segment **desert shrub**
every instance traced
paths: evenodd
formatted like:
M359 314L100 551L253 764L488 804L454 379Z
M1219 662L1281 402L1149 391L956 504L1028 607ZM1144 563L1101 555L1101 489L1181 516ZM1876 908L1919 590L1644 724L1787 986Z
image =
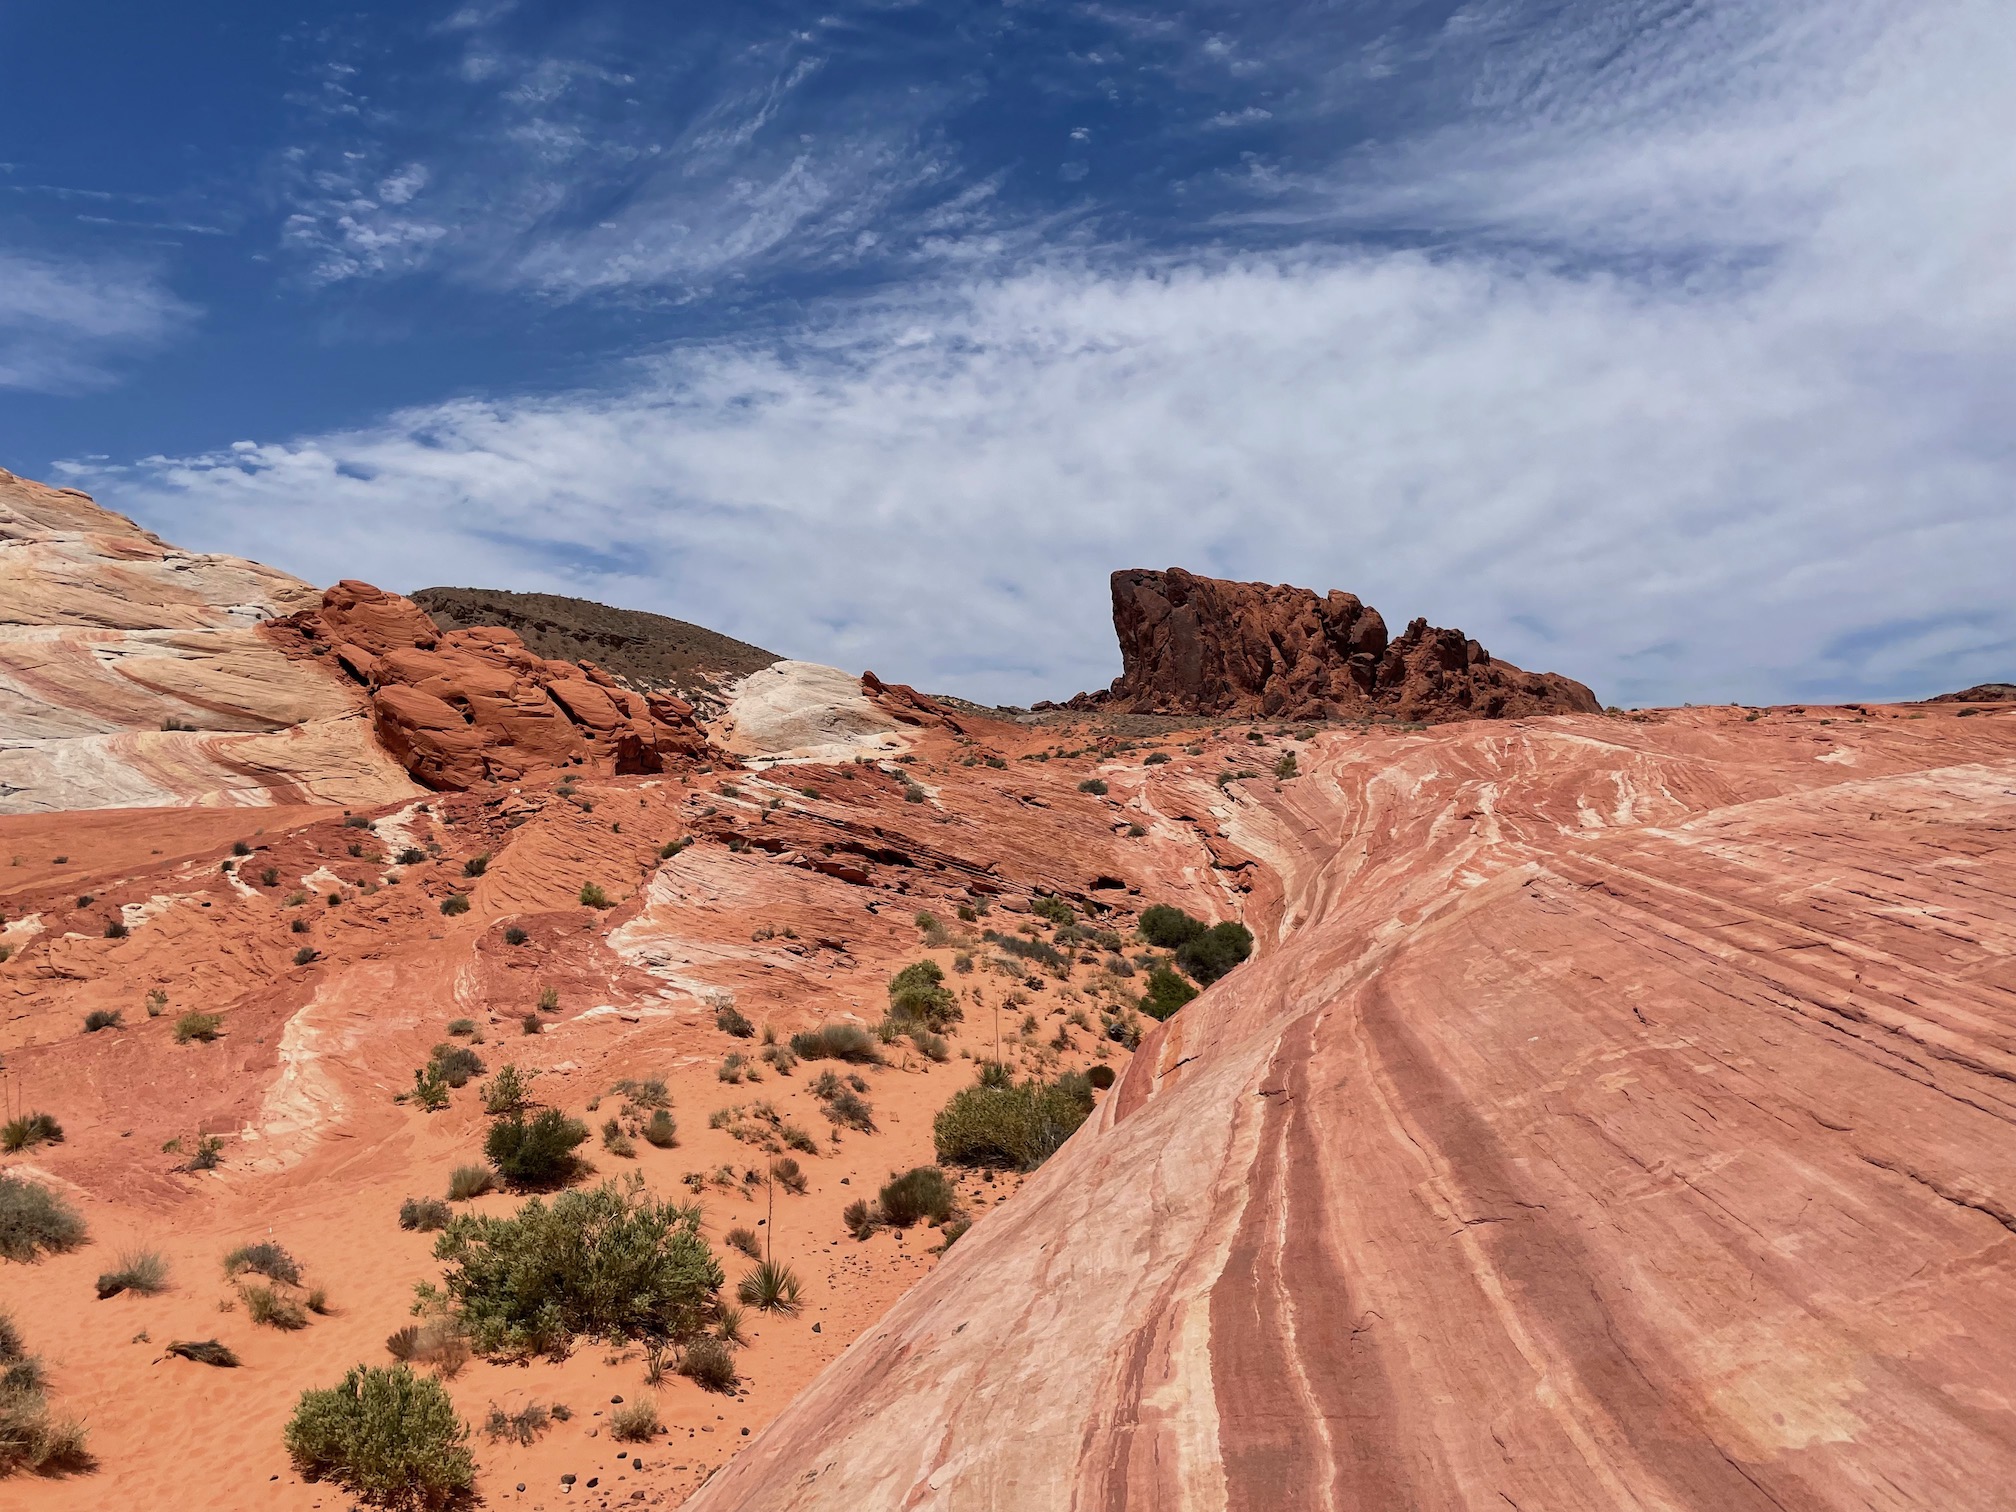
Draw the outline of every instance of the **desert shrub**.
M935 1166L920 1166L886 1183L878 1194L878 1204L885 1222L894 1227L907 1228L922 1220L943 1222L951 1215L955 1197L954 1189L942 1170Z
M309 924L306 919L298 917L290 921L289 928L291 932L299 934L309 933Z
M488 1167L471 1164L457 1167L451 1174L448 1190L449 1201L464 1201L497 1190L497 1180L495 1175Z
M63 1142L64 1134L59 1122L44 1111L17 1116L0 1127L0 1149L11 1154L41 1144Z
M304 945L296 950L293 957L293 964L298 967L313 964L318 953L312 947ZM298 920L294 922L304 922Z
M261 879L262 884L268 887L276 886L278 881L279 873L277 868L269 867L262 870Z
M557 988L549 986L541 989L537 1002L538 1011L550 1013L557 1011L560 1005L560 1001Z
M589 1137L586 1126L554 1109L545 1109L527 1121L520 1112L509 1115L491 1126L485 1141L485 1156L505 1181L515 1187L538 1189L560 1185L576 1176L580 1163L572 1151Z
M483 1062L473 1049L441 1042L431 1050L429 1065L449 1087L458 1089L466 1085L474 1076L482 1074L485 1068Z
M635 1158L636 1152L635 1144L624 1131L618 1119L611 1117L602 1126L601 1132L603 1147L612 1154L624 1158Z
M761 1311L775 1312L788 1316L797 1314L801 1306L802 1285L789 1266L779 1262L766 1260L760 1262L743 1277L737 1288L737 1301Z
M1068 925L1075 920L1076 914L1069 902L1061 897L1045 896L1033 900L1031 907L1032 913L1058 926Z
M444 1031L451 1036L468 1038L475 1036L478 1032L478 1027L474 1020L465 1017L451 1020Z
M354 1366L338 1387L303 1392L283 1439L296 1470L307 1480L331 1479L362 1500L394 1507L441 1507L467 1495L473 1487L474 1465L468 1447L469 1429L457 1416L447 1392L438 1382L415 1375L402 1364L387 1368Z
M149 1019L159 1017L167 1005L167 994L162 990L157 988L149 991L146 998L146 1008Z
M167 1142L163 1147L164 1152L185 1153L185 1159L173 1169L187 1173L192 1173L217 1169L221 1164L222 1137L214 1134L200 1134L187 1141L178 1137Z
M1047 941L1016 935L1007 935L989 930L983 937L1008 955L1039 964L1061 975L1069 972L1069 960Z
M1197 989L1171 968L1157 964L1149 973L1147 991L1139 1003L1140 1011L1157 1020L1165 1020L1198 995Z
M268 1240L234 1248L224 1259L224 1270L227 1280L249 1270L285 1284L299 1286L301 1279L299 1263L281 1246Z
M754 1024L731 1004L724 1003L716 1008L715 1022L718 1029L738 1038L752 1038L756 1032Z
M1090 1086L1082 1075L1068 1073L1049 1083L1032 1078L1018 1084L1000 1085L1006 1072L996 1072L994 1085L983 1082L956 1093L934 1121L934 1143L941 1163L1032 1170L1049 1158L1088 1117L1093 1105Z
M51 1421L46 1407L44 1378L39 1359L26 1354L17 1328L6 1314L0 1312L0 1480L23 1470L49 1476L93 1469L96 1463L88 1453L85 1429L77 1423Z
M1282 780L1292 779L1300 774L1296 754L1292 752L1284 752L1277 760L1273 769L1276 778Z
M480 1089L485 1111L493 1115L516 1114L529 1104L529 1086L537 1071L520 1072L514 1064L506 1063L493 1078Z
M659 849L658 856L660 860L668 860L674 858L684 849L693 842L688 838L679 838L667 842Z
M440 1375L453 1379L472 1357L469 1340L459 1321L451 1317L435 1316L423 1325L406 1325L387 1337L385 1347L396 1361L432 1366Z
M504 1409L493 1403L484 1424L484 1432L493 1442L507 1440L529 1447L550 1424L551 1415L547 1407L536 1402L527 1404L515 1412L507 1413Z
M864 1133L876 1133L872 1104L845 1086L838 1086L829 1094L821 1097L823 1110L828 1119L836 1125L852 1128Z
M122 920L114 919L108 921L104 927L103 937L109 939L122 939L127 937L129 933L128 927Z
M1116 1073L1112 1066L1101 1063L1089 1067L1085 1073L1088 1085L1095 1091L1109 1090L1116 1082Z
M752 1081L761 1080L760 1075L751 1059L738 1052L731 1052L717 1068L717 1078L725 1083L738 1084L746 1077Z
M344 827L359 829L372 829L372 821L366 816L353 814L346 816L343 822Z
M508 945L521 946L528 942L529 936L526 930L517 926L509 926L504 932L504 940Z
M642 1135L649 1144L660 1149L671 1148L677 1143L675 1122L668 1110L659 1107L643 1126Z
M792 1193L802 1194L807 1191L809 1183L799 1162L792 1157L781 1157L771 1161L770 1172L776 1182Z
M1158 904L1150 907L1141 914L1138 927L1143 938L1158 948L1175 949L1204 933L1207 926L1200 920L1173 906Z
M964 1016L954 996L943 984L943 973L936 960L924 959L907 965L891 977L889 984L889 1002L891 1015L920 1022L929 1030L940 1032Z
M255 1325L269 1326L282 1331L297 1331L308 1326L307 1312L301 1305L268 1286L254 1284L240 1288L240 1295L245 1304L248 1316Z
M469 858L464 862L462 870L463 877L473 879L482 877L486 872L490 857L488 851Z
M409 1197L402 1202L398 1217L400 1228L408 1231L431 1232L445 1228L452 1217L452 1210L443 1199Z
M1108 785L1102 778L1092 777L1081 781L1078 785L1078 791L1096 796L1105 796L1109 790Z
M613 906L613 902L601 886L594 883L585 883L579 891L578 900L582 906L597 909L606 909Z
M920 1052L933 1062L942 1063L949 1059L950 1051L949 1043L944 1038L919 1026L910 1030L910 1038Z
M417 865L423 863L427 858L425 850L415 847L408 847L401 850L396 858L400 865Z
M759 1238L753 1230L745 1226L737 1226L729 1230L724 1237L724 1241L728 1246L741 1252L752 1259L761 1259L761 1247Z
M429 1112L435 1112L448 1108L450 1101L449 1086L440 1068L432 1063L425 1067L414 1069L414 1088L402 1098Z
M544 1032L544 1024L536 1012L527 1012L521 1021L521 1027L523 1034L530 1036L538 1035Z
M612 1090L640 1108L651 1109L664 1109L670 1107L670 1093L663 1078L621 1079L613 1085Z
M683 1350L678 1370L704 1389L726 1394L734 1392L740 1383L732 1349L725 1341L712 1335L701 1335L688 1343Z
M34 1262L44 1253L66 1252L82 1244L86 1236L85 1224L65 1199L41 1185L7 1173L0 1173L0 1257L11 1261Z
M861 1064L880 1064L882 1059L872 1036L858 1027L844 1024L830 1024L815 1030L793 1034L790 1043L791 1051L804 1060L832 1059Z
M176 1341L169 1344L165 1353L171 1356L187 1359L194 1362L222 1368L234 1368L239 1366L240 1360L233 1350L214 1339L199 1341Z
M1144 760L1144 765L1155 765L1167 763L1170 759L1169 755L1165 752L1159 750L1150 753Z
M843 1223L852 1237L858 1240L867 1240L881 1225L881 1217L878 1209L865 1199L857 1199L843 1210Z
M1218 980L1249 958L1253 948L1253 937L1246 925L1226 920L1186 941L1177 949L1176 960L1178 965L1200 984L1207 985Z
M563 1353L577 1335L674 1345L697 1336L710 1320L723 1274L700 1231L699 1209L654 1201L637 1180L560 1194L550 1205L534 1197L510 1217L462 1215L437 1240L436 1257L447 1263L441 1293L480 1353ZM436 1301L434 1288L422 1287L423 1306Z
M174 1025L173 1035L177 1044L186 1044L193 1040L207 1043L219 1038L223 1021L221 1015L197 1011L192 1011L181 1016Z
M456 916L469 912L472 902L466 894L454 893L440 903L440 912L446 916Z
M157 1251L133 1250L120 1253L115 1269L99 1275L96 1282L97 1297L102 1301L125 1291L143 1295L157 1295L167 1288L167 1263Z

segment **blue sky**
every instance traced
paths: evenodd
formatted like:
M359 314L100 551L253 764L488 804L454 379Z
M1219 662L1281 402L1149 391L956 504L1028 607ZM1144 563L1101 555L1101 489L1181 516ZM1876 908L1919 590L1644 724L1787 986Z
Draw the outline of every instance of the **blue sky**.
M256 556L312 578L544 588L682 615L787 652L989 699L1059 697L1117 672L1104 588L1113 567L1162 565L1356 591L1389 614L1461 625L1508 659L1579 675L1617 703L1914 695L2016 673L2016 511L2007 395L2016 391L2016 182L2003 161L2016 124L2016 15L1981 0L1605 0L1146 5L1113 3L596 4L71 6L14 0L0 21L0 466L85 487L182 544Z

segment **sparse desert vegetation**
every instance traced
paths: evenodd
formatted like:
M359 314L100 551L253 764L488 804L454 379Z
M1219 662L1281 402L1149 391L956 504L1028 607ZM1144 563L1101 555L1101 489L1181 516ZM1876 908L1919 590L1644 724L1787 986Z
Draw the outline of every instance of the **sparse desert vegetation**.
M86 1239L86 1225L66 1199L37 1182L10 1173L0 1172L0 1259L24 1263L34 1262L47 1254L62 1253L79 1247Z
M445 1389L401 1364L386 1368L357 1365L337 1387L304 1392L285 1431L285 1445L297 1471L308 1480L330 1479L361 1499L386 1506L440 1508L471 1491L475 1470L467 1427L457 1415Z

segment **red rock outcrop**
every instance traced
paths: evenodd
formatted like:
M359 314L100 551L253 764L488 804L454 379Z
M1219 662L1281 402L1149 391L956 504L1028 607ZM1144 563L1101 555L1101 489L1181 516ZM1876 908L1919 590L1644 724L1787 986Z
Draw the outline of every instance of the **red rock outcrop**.
M869 669L861 675L862 690L869 698L892 714L899 722L910 725L928 725L959 732L962 727L952 712L942 704L908 685L886 683Z
M1275 884L1251 899L1263 953L1151 1034L1089 1123L1011 1203L982 1217L944 1261L688 1504L691 1512L853 1512L857 1509L1545 1509L1549 1512L1758 1512L2005 1508L2016 1462L2016 725L1872 710L1866 722L1720 711L1320 735L1300 746L1302 778L1231 785L1221 821ZM1127 782L1129 810L1199 813L1212 753Z
M2004 683L1985 683L1966 689L1935 696L1924 701L1931 703L1946 703L1950 702L1971 703L2016 702L2016 684Z
M1498 660L1461 632L1414 621L1393 641L1380 614L1353 594L1206 578L1173 567L1164 572L1133 568L1112 574L1113 613L1124 669L1109 691L1072 700L1079 708L1104 703L1129 712L1295 719L1360 718L1376 714L1419 723L1595 711L1600 707L1588 687L1556 674L1533 674Z
M483 781L515 781L542 771L585 766L605 775L663 771L668 758L701 758L708 748L691 706L671 693L642 694L623 687L589 661L573 664L543 659L527 651L515 630L486 626L443 633L413 601L349 579L325 591L320 607L271 622L265 629L281 647L297 656L331 656L343 672L367 689L379 741L417 780L435 789L465 789Z

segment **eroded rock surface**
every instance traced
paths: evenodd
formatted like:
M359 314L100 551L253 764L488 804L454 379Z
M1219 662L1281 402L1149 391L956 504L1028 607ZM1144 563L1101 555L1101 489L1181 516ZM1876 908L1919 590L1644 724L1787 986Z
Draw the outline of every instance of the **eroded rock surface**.
M1264 953L1151 1035L1089 1126L688 1504L698 1512L744 1509L1184 1508L1687 1509L1691 1512L2004 1507L2016 1453L2016 724L1875 710L1869 720L1699 711L1319 737L1300 748L1301 778L1231 785L1219 825L1265 876L1248 909ZM1181 812L1186 771L1179 758L1129 801Z
M1376 714L1426 723L1598 710L1589 688L1554 673L1529 673L1497 659L1459 630L1439 629L1418 618L1395 640L1378 612L1352 594L1205 578L1180 570L1129 569L1112 574L1113 614L1124 670L1108 692L1074 700L1081 705L1102 702L1129 712L1298 719L1363 717Z
M276 644L298 659L327 658L366 691L379 741L406 770L429 788L461 790L485 781L516 781L535 773L582 765L609 776L663 771L668 760L702 756L707 746L691 705L669 692L641 693L625 688L591 662L555 662L530 653L513 629L482 626L443 633L417 604L368 584L347 580L327 590L319 604L267 626Z
M260 621L314 602L311 585L253 561L179 550L74 490L54 489L0 470L0 813L179 804L236 805L302 802L380 803L411 792L411 784L374 742L360 699L339 684L292 663L259 636Z

